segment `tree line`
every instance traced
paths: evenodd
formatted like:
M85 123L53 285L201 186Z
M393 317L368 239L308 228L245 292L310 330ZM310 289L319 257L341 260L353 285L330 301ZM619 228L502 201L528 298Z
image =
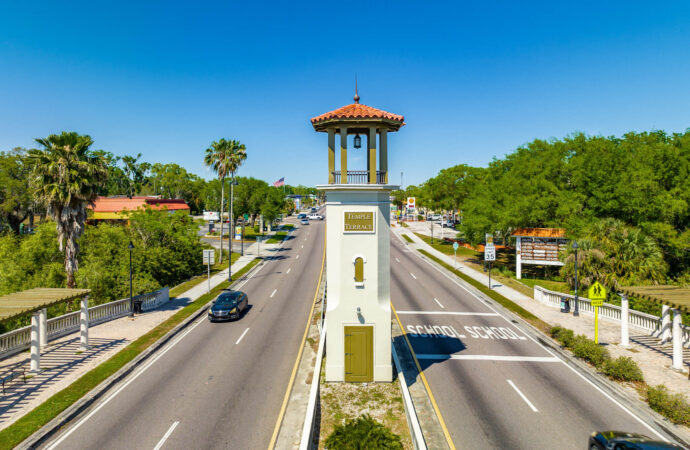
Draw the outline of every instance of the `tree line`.
M483 242L485 233L494 233L497 239L510 243L510 232L519 227L550 227L565 228L569 237L577 240L581 250L578 267L585 272L585 279L603 279L609 284L690 284L690 128L684 132L669 134L662 131L628 133L621 137L589 136L577 133L562 139L534 140L500 159L495 159L485 167L473 167L461 164L441 170L437 175L421 184L394 193L395 200L401 207L406 197L416 197L418 205L431 210L457 213L460 218L459 237L473 244ZM567 280L573 280L572 248L563 257L566 264L561 273Z

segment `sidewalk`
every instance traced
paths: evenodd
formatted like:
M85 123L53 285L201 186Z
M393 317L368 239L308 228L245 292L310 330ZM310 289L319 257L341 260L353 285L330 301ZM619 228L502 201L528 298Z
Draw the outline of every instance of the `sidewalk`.
M6 394L0 394L0 430L5 428L92 369L108 359L132 342L166 320L180 309L207 293L208 284L205 280L156 310L137 315L133 318L125 317L100 324L89 328L89 350L79 353L79 333L77 332L51 342L41 350L41 360L43 371L39 374L28 379L26 383L20 381L12 382L6 389ZM28 375L30 361L28 352L23 352L0 361L0 377L13 370L24 367ZM258 244L254 243L245 248L245 254L236 260L232 267L233 274L243 268L257 256ZM283 243L274 244L261 243L261 256L265 258L270 257ZM228 279L228 269L211 276L211 289Z
M627 356L635 360L644 374L645 381L650 385L664 384L671 392L684 394L690 398L690 384L687 373L683 374L672 370L672 349L670 343L663 346L659 345L658 340L641 330L630 326L630 346L626 348L620 346L620 323L603 319L599 319L599 341L606 346L612 357ZM552 326L559 325L571 329L577 334L583 334L590 339L594 339L594 315L582 314L578 317L560 312L560 309L549 307L492 279L492 289L530 312ZM454 258L434 249L413 233L410 229L396 226L391 229L402 242L415 252L419 249L423 249L451 266L454 264ZM456 269L488 287L488 276L459 262ZM625 389L635 397L639 397L637 391L629 385L621 384ZM686 367L690 358L690 349L684 349L684 360ZM404 233L412 239L414 243L409 243L399 235Z

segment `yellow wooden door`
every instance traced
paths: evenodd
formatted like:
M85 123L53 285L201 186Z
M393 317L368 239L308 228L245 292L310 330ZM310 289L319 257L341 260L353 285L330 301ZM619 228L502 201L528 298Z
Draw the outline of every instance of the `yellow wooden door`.
M373 326L345 326L345 382L368 382L373 381Z

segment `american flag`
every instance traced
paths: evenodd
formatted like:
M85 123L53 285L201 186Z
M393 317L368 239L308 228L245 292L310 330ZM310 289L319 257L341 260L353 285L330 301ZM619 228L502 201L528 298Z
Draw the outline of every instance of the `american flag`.
M284 186L285 184L284 177L283 177L277 181L273 183L273 186L277 187Z

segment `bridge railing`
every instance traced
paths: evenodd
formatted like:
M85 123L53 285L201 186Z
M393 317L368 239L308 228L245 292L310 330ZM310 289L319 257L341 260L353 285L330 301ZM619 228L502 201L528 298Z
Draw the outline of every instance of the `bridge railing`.
M95 306L89 308L89 326L95 325L119 318L130 314L130 299L127 298ZM0 335L0 359L10 356L30 348L31 335L31 326L26 326ZM80 330L80 311L75 311L47 320L47 336L48 342ZM133 302L141 302L141 311L150 311L169 301L169 288L165 287L160 290L132 297Z
M628 321L629 325L636 328L655 335L661 330L661 318L657 316L632 309L629 309ZM560 307L562 297L571 300L571 311L574 306L575 295L548 290L540 286L534 286L534 299L548 306L561 308ZM621 307L616 305L605 303L599 309L599 317L609 321L621 322ZM594 315L594 309L589 298L578 297L578 303L579 311L588 314ZM681 324L683 335L683 345L690 348L690 327Z

